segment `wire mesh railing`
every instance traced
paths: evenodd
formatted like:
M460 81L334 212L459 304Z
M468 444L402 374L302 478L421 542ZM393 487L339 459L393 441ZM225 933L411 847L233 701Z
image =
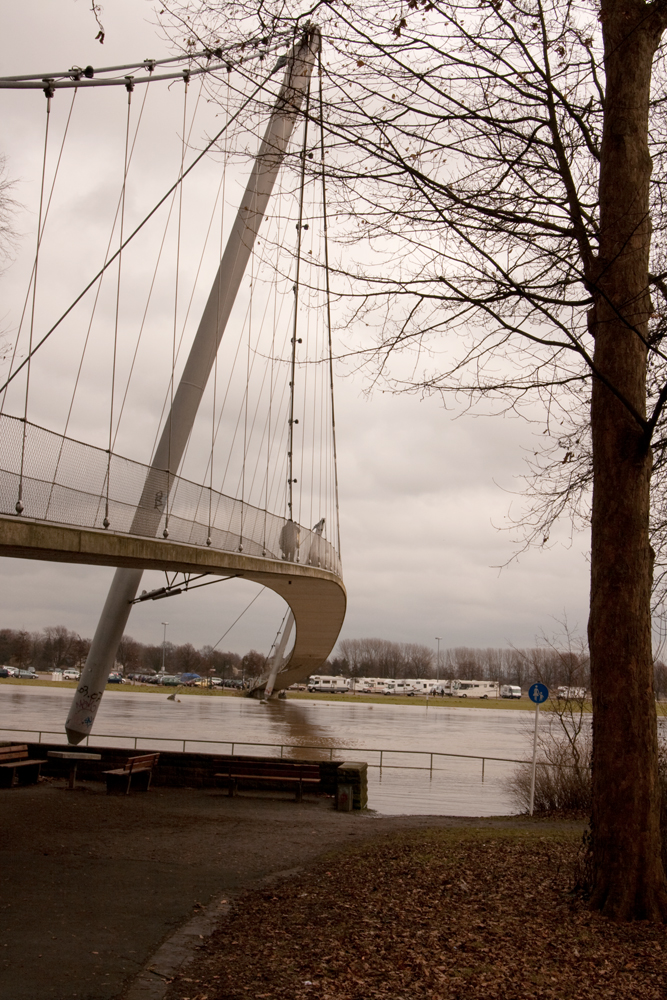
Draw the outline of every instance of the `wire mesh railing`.
M323 568L341 576L340 558L333 545L320 533L289 522L284 518L175 475L64 436L7 414L0 414L0 513L30 519L150 538L161 537L191 545L275 559L282 559Z

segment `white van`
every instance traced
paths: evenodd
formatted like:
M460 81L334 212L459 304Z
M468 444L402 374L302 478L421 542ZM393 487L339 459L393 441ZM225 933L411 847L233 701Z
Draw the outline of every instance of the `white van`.
M507 699L520 699L522 696L522 691L520 686L508 685L502 685L500 689L500 697Z
M499 685L497 681L462 680L452 682L452 696L462 698L477 698L481 699L498 698L499 694Z

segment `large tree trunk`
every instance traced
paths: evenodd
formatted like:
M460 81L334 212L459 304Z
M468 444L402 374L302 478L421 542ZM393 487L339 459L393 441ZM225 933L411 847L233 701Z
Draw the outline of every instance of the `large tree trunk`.
M605 1L601 16L605 49L606 95L600 178L600 246L592 326L595 337L595 363L602 378L594 379L591 412L594 474L589 635L594 729L592 826L594 878L592 904L614 919L667 919L667 884L661 860L656 714L653 687L650 607L652 556L648 532L652 456L649 441L640 423L645 414L646 342L651 305L647 285L650 240L649 195L651 164L648 148L648 110L652 65L661 27L644 3Z

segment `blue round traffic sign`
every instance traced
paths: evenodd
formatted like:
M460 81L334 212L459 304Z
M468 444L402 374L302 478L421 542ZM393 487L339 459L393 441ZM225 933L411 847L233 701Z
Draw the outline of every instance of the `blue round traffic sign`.
M537 704L541 704L547 700L549 693L547 686L541 683L534 683L529 689L528 693L531 701Z

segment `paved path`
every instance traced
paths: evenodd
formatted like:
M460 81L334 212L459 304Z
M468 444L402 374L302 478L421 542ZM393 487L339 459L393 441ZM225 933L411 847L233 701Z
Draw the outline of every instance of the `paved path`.
M0 942L0 1000L158 1000L166 977L190 954L201 933L207 933L226 898L275 874L302 866L329 849L402 829L446 825L494 825L499 821L450 819L445 817L383 817L335 812L327 798L296 803L287 799L241 796L233 799L218 791L154 788L146 795L106 796L103 784L87 783L70 793L63 781L0 792L2 842L0 846L0 908L3 932Z

